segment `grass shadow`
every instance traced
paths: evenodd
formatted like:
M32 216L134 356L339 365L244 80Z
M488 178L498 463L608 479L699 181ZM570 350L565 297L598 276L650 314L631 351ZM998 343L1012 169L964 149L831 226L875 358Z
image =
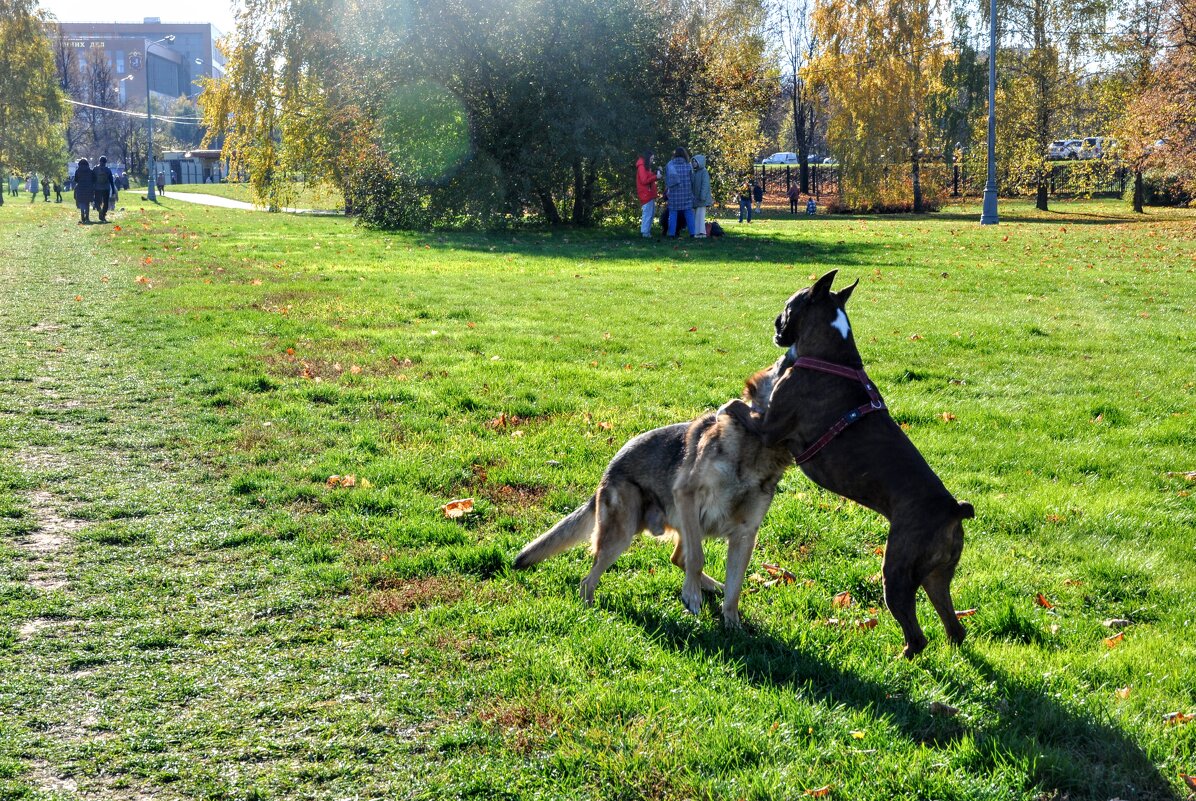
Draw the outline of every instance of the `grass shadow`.
M966 736L972 738L980 769L995 769L1013 762L1029 766L1027 780L1045 796L1103 801L1116 795L1158 801L1180 800L1141 747L1117 727L1076 713L1059 703L1053 695L1022 681L994 665L966 645L960 650L1004 701L991 717L972 720L932 715L926 705L909 700L886 685L844 670L820 654L798 649L763 631L726 632L711 628L696 630L679 619L644 608L623 609L619 614L642 627L659 646L681 653L697 654L726 661L742 679L755 685L788 689L829 706L841 705L883 718L910 741L933 748L948 748Z

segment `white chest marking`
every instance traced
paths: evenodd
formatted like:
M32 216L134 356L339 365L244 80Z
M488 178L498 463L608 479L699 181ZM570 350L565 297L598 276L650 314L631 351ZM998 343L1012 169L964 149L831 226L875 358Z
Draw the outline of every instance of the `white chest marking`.
M845 340L848 336L850 331L850 326L845 312L841 308L837 310L836 318L832 321L831 326L837 330Z

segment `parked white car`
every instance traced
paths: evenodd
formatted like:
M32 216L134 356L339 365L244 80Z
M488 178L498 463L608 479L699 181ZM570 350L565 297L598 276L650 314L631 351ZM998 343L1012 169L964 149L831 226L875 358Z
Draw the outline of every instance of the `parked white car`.
M1083 139L1079 152L1079 158L1084 159L1099 159L1111 154L1116 149L1117 144L1116 140L1102 137L1088 137Z
M1069 140L1057 140L1052 142L1048 147L1047 156L1048 160L1070 160L1078 158L1081 144L1081 140L1075 139Z
M777 152L763 159L760 163L767 164L794 164L798 163L798 158L796 153L790 152Z

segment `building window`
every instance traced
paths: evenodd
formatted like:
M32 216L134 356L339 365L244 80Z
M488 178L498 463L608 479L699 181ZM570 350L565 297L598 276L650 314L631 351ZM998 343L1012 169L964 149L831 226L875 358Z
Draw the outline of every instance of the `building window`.
M115 70L122 78L125 71L125 51L121 50L116 50Z

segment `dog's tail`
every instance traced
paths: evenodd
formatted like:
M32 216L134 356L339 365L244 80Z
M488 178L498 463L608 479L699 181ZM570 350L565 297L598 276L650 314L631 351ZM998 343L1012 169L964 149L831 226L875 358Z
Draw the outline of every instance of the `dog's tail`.
M956 513L960 520L974 518L975 514L975 510L971 503L964 501L958 501Z
M596 521L597 496L593 495L585 505L579 507L543 534L525 546L516 557L513 564L515 569L524 569L547 559L561 552L591 539Z

